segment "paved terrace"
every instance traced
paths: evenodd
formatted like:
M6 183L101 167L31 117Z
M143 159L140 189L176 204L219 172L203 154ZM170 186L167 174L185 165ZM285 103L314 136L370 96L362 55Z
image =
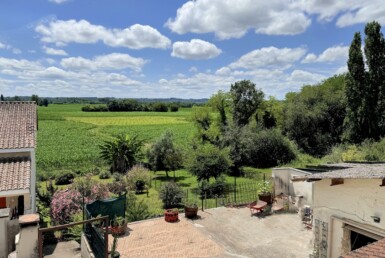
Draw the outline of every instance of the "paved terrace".
M130 232L124 236L119 238L118 249L122 258L129 257L176 257L180 258L185 257L258 257L262 258L269 257L308 257L312 250L311 240L313 231L305 230L297 214L277 214L262 218L251 216L248 208L230 208L220 207L203 212L199 211L200 218L193 220L186 220L183 214L179 216L181 221L174 223L168 223L162 218L129 224Z

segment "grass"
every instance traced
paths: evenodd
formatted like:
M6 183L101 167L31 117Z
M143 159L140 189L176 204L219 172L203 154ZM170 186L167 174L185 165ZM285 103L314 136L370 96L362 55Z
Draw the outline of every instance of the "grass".
M38 112L38 130L37 139L38 143L37 150L37 173L41 176L51 176L66 170L75 171L81 171L83 174L97 167L105 171L108 167L106 163L99 158L99 146L105 140L110 138L114 135L122 133L136 134L149 145L162 135L167 130L173 131L176 144L183 145L187 145L187 141L195 130L190 118L191 109L187 108L182 108L177 112L81 112L82 104L53 104L46 107L39 107Z

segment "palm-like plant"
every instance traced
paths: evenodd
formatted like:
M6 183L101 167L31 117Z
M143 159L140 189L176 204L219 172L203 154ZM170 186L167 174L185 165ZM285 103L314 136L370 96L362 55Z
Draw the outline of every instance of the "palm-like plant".
M100 156L105 160L111 165L110 171L113 173L114 172L124 173L135 165L137 161L143 157L142 152L143 140L138 139L138 135L131 137L127 134L119 134L114 139L105 141L104 144L100 145Z

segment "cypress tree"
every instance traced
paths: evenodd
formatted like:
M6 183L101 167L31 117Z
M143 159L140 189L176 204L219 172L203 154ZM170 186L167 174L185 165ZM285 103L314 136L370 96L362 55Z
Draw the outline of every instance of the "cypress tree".
M367 105L369 121L369 137L377 140L381 137L385 135L385 58L385 44L383 35L381 32L381 27L379 23L375 21L367 24L365 28L365 32L366 36L365 41L365 53L368 70L367 90L365 97Z
M361 48L361 36L359 32L356 32L353 39L349 49L348 70L346 77L346 88L347 108L346 125L347 123L348 133L347 138L353 142L360 142L364 139L367 132L364 127L369 122L364 120L368 119L363 111L364 101L363 97L366 93L365 73L365 69L363 55Z

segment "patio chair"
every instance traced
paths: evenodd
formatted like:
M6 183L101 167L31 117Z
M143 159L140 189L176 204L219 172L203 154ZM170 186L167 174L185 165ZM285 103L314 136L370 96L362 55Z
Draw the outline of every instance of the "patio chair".
M281 198L276 198L272 206L272 209L271 209L273 213L277 213L277 212L285 210L284 209L284 200Z

